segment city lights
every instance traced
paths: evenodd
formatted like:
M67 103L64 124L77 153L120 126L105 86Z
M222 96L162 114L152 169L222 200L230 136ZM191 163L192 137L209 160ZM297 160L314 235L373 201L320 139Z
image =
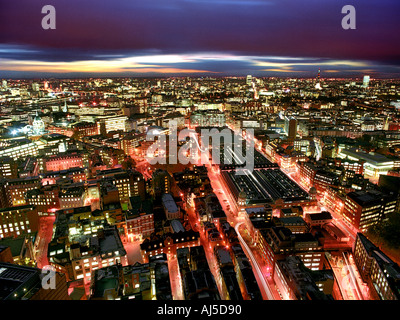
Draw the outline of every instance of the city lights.
M0 300L66 300L115 300L119 307L129 301L128 316L161 317L231 316L246 319L317 314L314 304L300 303L290 308L282 301L276 307L271 300L310 300L320 302L324 313L344 310L324 303L335 301L400 300L400 74L397 2L364 0L345 15L342 7L329 1L307 5L298 1L257 0L113 1L55 3L51 14L42 13L32 1L24 0L15 8L6 0L1 22L0 70ZM39 309L20 307L33 315ZM358 314L367 307L354 307Z

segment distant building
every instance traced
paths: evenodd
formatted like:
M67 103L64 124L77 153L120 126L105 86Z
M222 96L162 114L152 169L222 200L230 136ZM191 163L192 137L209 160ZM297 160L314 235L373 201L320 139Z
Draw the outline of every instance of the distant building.
M117 115L113 116L107 116L103 118L100 118L97 123L98 128L98 132L103 135L106 135L108 132L118 130L124 131L125 133L127 124L126 123L128 119L128 117L123 115Z
M369 86L370 78L370 76L369 75L365 75L363 78L363 87L366 88Z
M285 131L287 135L288 139L293 144L297 134L297 121L295 118L285 117Z

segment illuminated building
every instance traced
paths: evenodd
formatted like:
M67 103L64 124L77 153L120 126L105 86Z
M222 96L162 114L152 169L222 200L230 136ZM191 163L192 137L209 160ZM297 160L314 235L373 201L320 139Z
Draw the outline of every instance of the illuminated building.
M45 289L42 285L42 280L41 278L42 270L35 268L0 262L0 288L0 300L69 300L68 291L66 280L64 275L57 273L55 275L55 288L51 288Z
M33 125L32 123L33 129L33 134L36 135L40 135L44 134L45 130L45 125L43 121L36 111L36 115L33 121Z
M151 181L152 183L152 190L155 197L160 196L165 193L169 193L171 189L171 177L167 171L159 169L157 169L157 170L153 172Z
M318 72L317 79L315 87L315 89L320 89L318 90L322 89L320 81L321 81L321 71L319 67Z
M140 300L172 300L172 292L169 278L168 265L166 255L159 255L150 259L150 262L142 264L138 262L133 265L123 266L119 264L98 269L93 272L90 288L90 300L127 300L131 299Z
M140 146L141 142L145 140L145 135L143 134L136 134L132 135L128 135L123 138L121 142L121 147L125 154L133 156L135 155L139 155L139 151L138 149Z
M125 213L126 233L130 241L146 238L150 236L155 230L154 220L154 216L152 208L152 205L150 201L142 201L139 196L135 196L130 198L130 209Z
M351 192L346 195L346 201L345 199L343 214L344 222L364 232L371 226L376 224L386 218L388 214L395 211L397 201L396 197L390 196L374 190L364 191L360 190L360 191Z
M61 134L53 133L48 134L42 135L38 141L38 146L39 150L43 148L52 148L58 150L58 152L65 152L67 148L68 143L71 141L71 138L65 135Z
M376 293L381 300L399 300L400 296L400 267L388 257L377 247L362 234L357 232L357 237L353 249L353 254L355 263L364 281L368 284L370 289Z
M5 185L5 188L8 200L9 205L14 206L23 205L27 203L25 197L27 192L30 190L36 189L40 187L40 178L33 178L27 177L29 178L12 179L8 179Z
M61 125L49 124L47 127L47 131L51 134L57 134L64 135L68 137L72 137L74 133L74 132L73 128L71 128L65 125Z
M313 182L313 184L318 191L324 191L330 186L334 185L338 180L338 176L335 174L331 172L324 170L317 170L314 177Z
M34 157L27 157L22 163L19 167L19 171L18 174L20 178L35 177L39 175L39 164L36 158Z
M320 226L329 223L332 221L332 217L330 213L326 211L322 211L324 212L316 213L309 213L305 214L305 220L309 226L310 225L311 227Z
M258 207L254 207L246 208L245 211L247 215L250 220L255 219L262 219L265 221L270 221L272 218L272 208L268 205L264 205L266 206Z
M120 116L116 115L118 116L109 116L104 118L100 118L97 123L98 128L98 132L102 135L106 135L108 132L113 131L120 130L124 132L126 132L126 124L128 117L124 116Z
M225 114L217 110L203 110L201 111L197 111L191 114L190 117L190 124L191 126L202 127L224 127L226 124Z
M12 141L12 143L8 146L0 148L0 157L4 157L7 156L12 158L17 161L20 157L24 158L28 156L37 156L39 155L38 151L38 147L36 143L31 141L32 140L25 139L22 139L18 140Z
M61 188L59 195L59 199L60 209L72 208L79 207L83 207L85 203L86 195L86 194L85 190L83 186L79 186L75 187Z
M128 203L129 199L132 195L130 177L128 173L126 172L121 172L123 173L118 173L114 175L114 182L118 189L120 202L123 203Z
M130 188L131 192L131 196L138 196L143 200L145 199L146 195L146 184L143 176L140 172L136 171L130 171L129 173L129 177L131 186Z
M279 218L275 217L273 219L274 224L279 227L280 226L284 227L288 229L294 234L300 233L304 233L308 232L308 226L306 222L304 221L302 217L296 216L292 216L290 217L283 217Z
M230 255L229 250L223 247L216 246L218 247L214 247L214 251L218 264L218 268L217 277L216 281L222 283L222 289L227 299L232 300L239 301L243 300L243 298L238 281L237 282L236 274L233 261Z
M314 186L318 192L323 192L330 186L335 185L338 181L338 176L334 173L328 170L327 166L321 163L309 162L298 162L297 167L299 171L300 178L306 186Z
M371 153L362 152L355 149L344 149L339 152L338 156L344 159L348 158L348 159L356 161L360 161L360 160L364 162L364 173L366 177L371 178L379 178L379 175L383 174L387 174L389 170L391 170L394 166L394 160L392 160L383 155L371 152Z
M338 166L343 166L346 171L354 171L355 174L359 174L363 175L364 173L364 162L363 160L353 161L348 159L344 160L339 159L335 159L335 164Z
M371 77L367 75L363 77L363 87L366 88L369 86L370 78Z
M96 174L97 178L107 178L111 179L112 183L117 186L120 200L125 203L128 203L129 197L136 196L140 196L143 201L146 195L146 191L145 182L143 176L140 172L132 170L125 171L119 168L115 169L110 169L98 171Z
M111 147L104 146L98 149L99 153L99 154L103 162L106 166L108 168L112 168L115 166L122 164L125 160L126 155L125 155L124 151L120 149L116 149Z
M0 160L0 177L13 179L18 177L17 165L13 158L7 156L5 157L1 157Z
M66 214L58 214L56 219L54 237L48 246L48 258L50 263L59 272L64 272L69 280L78 280L83 279L85 284L90 283L92 272L100 268L113 265L120 263L126 266L127 262L126 253L116 227L109 226L106 220L102 219L97 219L91 216L86 219L78 219L74 218L72 213Z
M297 133L297 120L294 118L285 116L285 129L284 129L287 135L289 141L293 143L296 137Z
M69 153L65 154L61 154L54 156L48 157L45 161L46 171L58 171L67 170L71 168L80 167L84 167L83 158L81 154L75 153Z
M140 246L143 261L149 261L149 257L150 258L159 254L170 254L175 255L177 249L187 247L200 246L200 237L199 233L192 230L187 231L174 233L167 233L162 236L156 236L145 239Z
M282 169L284 169L288 170L296 168L296 163L299 162L303 162L307 160L308 158L302 153L293 151L289 153L291 154L284 154L276 153L275 156L275 161L279 164Z
M37 211L35 207L30 205L24 205L22 206L18 206L0 209L0 238L12 237L17 237L20 235L27 233L33 233L38 231L39 225L39 220Z
M28 204L36 207L39 216L45 216L54 214L55 210L60 209L59 192L59 186L55 185L46 185L39 188L40 189L35 189L27 191L26 196L26 200Z
M275 262L289 254L299 256L306 266L312 270L322 270L324 259L324 252L322 246L316 238L310 233L301 233L293 234L289 228L272 226L259 230L259 234L257 237L257 244L264 260L271 268L273 273L275 269Z
M289 256L282 260L278 260L276 264L276 270L274 280L280 294L284 300L332 300L332 297L328 297L318 286L313 278L313 273L307 268L304 265L298 256ZM325 273L326 275L324 282L330 281L332 288L334 281L332 271L326 269Z
M77 183L84 182L87 180L87 176L84 168L82 168L74 167L66 170L56 171L52 171L45 173L42 175L42 179L41 181L42 185L52 184L56 184L59 180L68 179L72 180L73 183Z
M253 79L252 81L252 75L247 75L246 80L246 84L249 86L253 85L252 84Z
M79 123L78 123L73 126L74 130L78 137L92 136L97 135L99 134L98 127L98 125L94 122L81 122Z

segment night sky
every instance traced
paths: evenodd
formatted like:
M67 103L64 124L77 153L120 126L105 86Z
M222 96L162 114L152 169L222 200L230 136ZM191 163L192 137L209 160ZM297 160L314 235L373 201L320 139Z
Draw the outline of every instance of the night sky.
M206 0L72 0L66 1L0 0L0 78L23 77L136 76L211 75L219 76L251 74L255 76L315 77L320 67L322 77L360 77L366 74L378 78L400 78L400 0L394 0ZM41 28L42 7L49 4L56 8L56 30L45 30ZM344 30L341 26L343 15L341 11L344 5L353 5L356 9L356 30Z

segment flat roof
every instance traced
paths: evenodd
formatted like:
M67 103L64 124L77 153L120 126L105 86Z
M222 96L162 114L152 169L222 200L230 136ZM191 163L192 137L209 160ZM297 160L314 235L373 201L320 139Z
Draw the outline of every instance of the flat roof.
M332 217L330 213L326 211L323 211L319 213L310 213L306 214L310 219L315 221L316 220L327 220L332 219Z
M391 163L394 161L381 154L375 153L367 153L362 151L358 151L355 147L350 149L345 149L341 151L341 153L349 156L363 160L364 160L369 163L375 165L381 165Z
M305 191L293 181L289 178L279 169L257 169L244 175L238 175L233 171L223 171L222 173L228 181L228 185L230 186L232 192L237 196L242 190L246 193L247 199L249 204L258 203L274 202L279 199L283 199L285 201L293 201L308 200L308 193Z

